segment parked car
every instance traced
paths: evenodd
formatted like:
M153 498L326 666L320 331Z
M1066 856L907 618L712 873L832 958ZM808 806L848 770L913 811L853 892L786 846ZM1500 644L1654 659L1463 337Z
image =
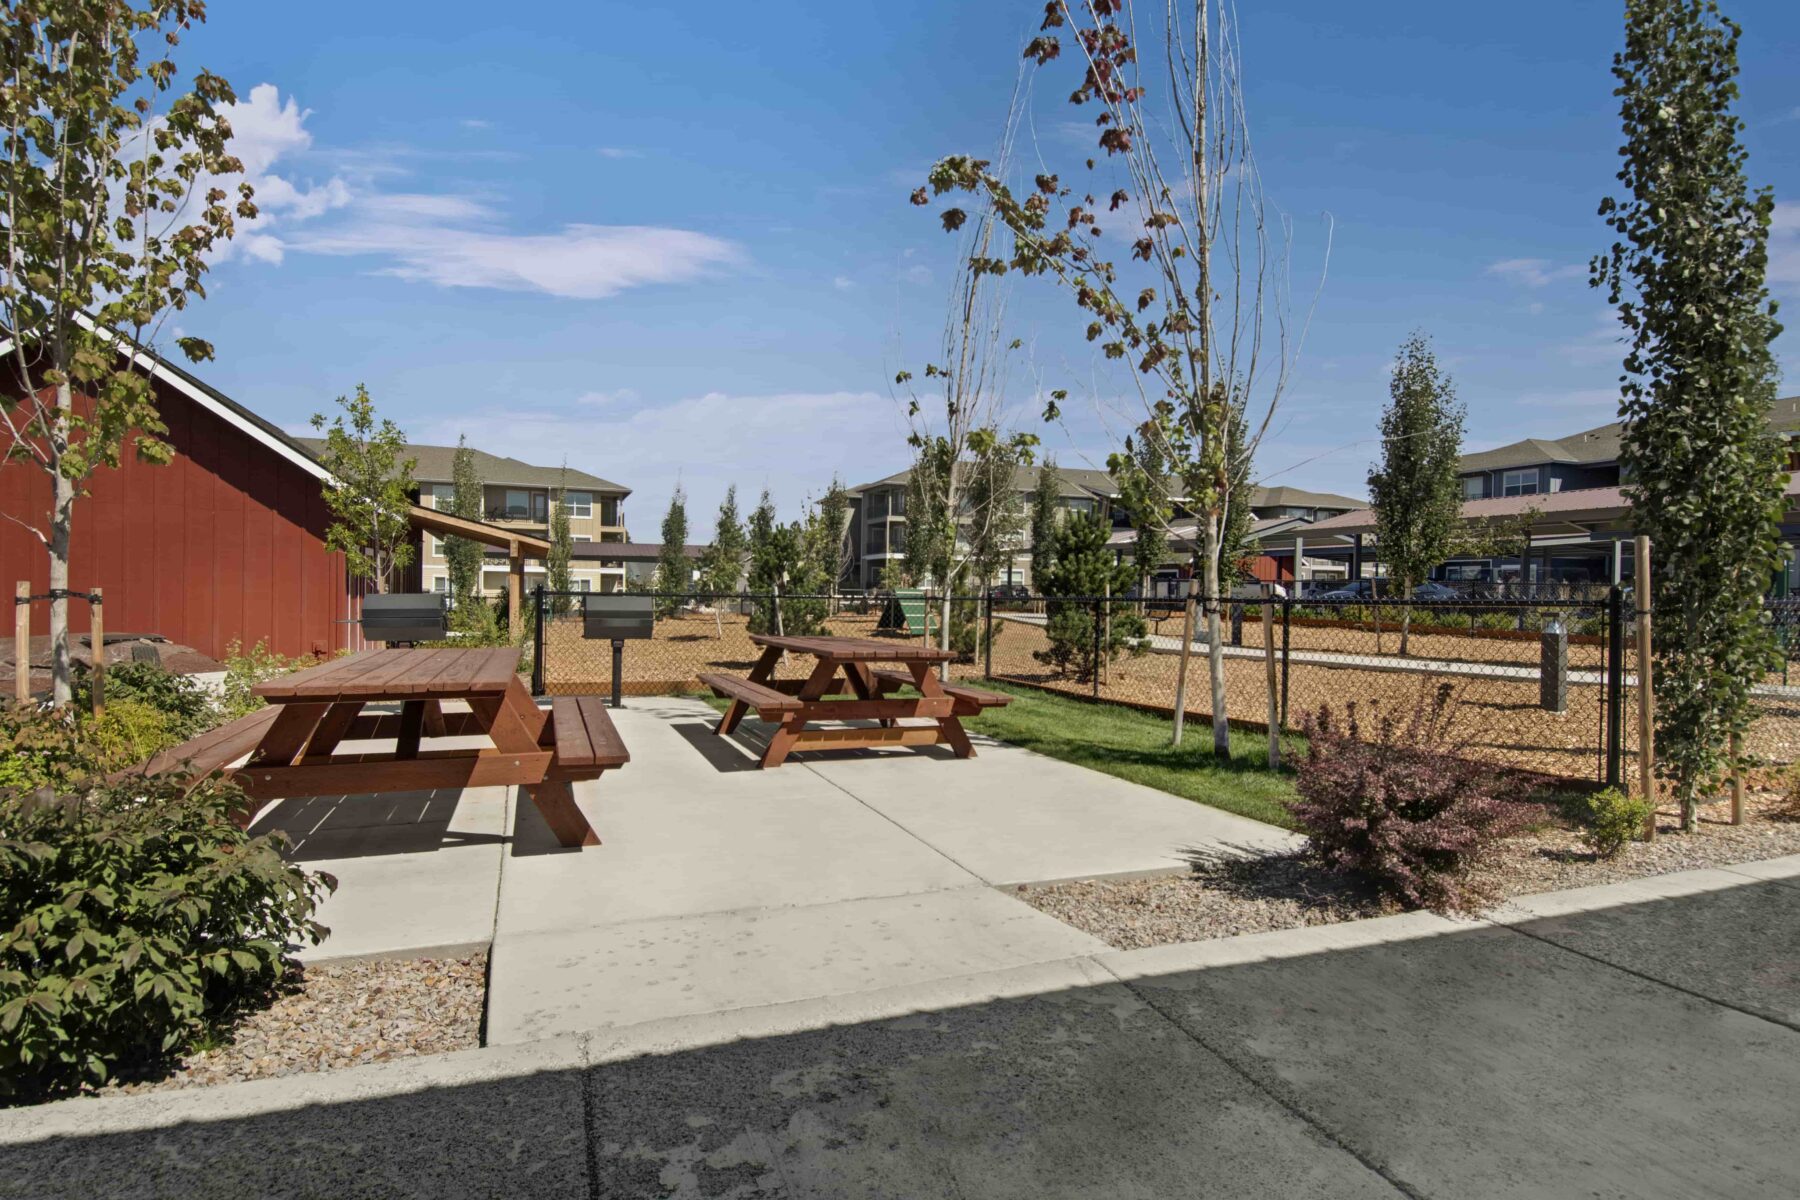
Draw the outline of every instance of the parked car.
M1452 602L1464 599L1464 594L1438 581L1429 581L1416 587L1412 594L1413 600L1429 602Z
M1305 599L1329 602L1346 602L1367 601L1373 597L1373 583L1367 580L1359 580L1350 582L1327 591L1313 594Z
M1022 584L1014 582L998 584L992 587L989 592L990 599L997 603L1021 603L1030 600L1030 591Z

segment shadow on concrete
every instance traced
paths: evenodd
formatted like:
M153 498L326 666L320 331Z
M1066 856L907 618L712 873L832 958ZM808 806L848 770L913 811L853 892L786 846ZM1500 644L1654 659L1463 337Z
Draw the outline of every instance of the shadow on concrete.
M1645 1200L1800 1195L1790 1098L1800 1092L1795 946L1800 889L1770 882L1505 925L1444 922L1418 915L1289 937L1237 939L998 972L976 980L595 1033L587 1044L550 1043L353 1072L263 1084L15 1110L0 1127L0 1194L56 1198L297 1196L918 1197L1483 1197L1618 1195Z
M453 847L497 844L510 840L503 834L472 832L450 828L465 794L460 788L417 792L280 799L262 812L249 829L256 836L278 830L284 832L292 843L286 857L297 860L425 853Z

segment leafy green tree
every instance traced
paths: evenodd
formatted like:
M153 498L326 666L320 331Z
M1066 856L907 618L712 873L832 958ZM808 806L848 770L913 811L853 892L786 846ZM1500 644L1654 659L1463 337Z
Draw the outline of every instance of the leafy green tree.
M1739 28L1710 0L1626 0L1625 49L1613 59L1625 139L1618 178L1626 195L1602 200L1600 211L1620 240L1593 261L1592 283L1605 288L1630 336L1623 369L1621 468L1639 528L1653 540L1658 771L1672 780L1685 829L1693 829L1699 798L1715 789L1731 764L1733 736L1744 734L1752 715L1750 689L1776 660L1771 630L1759 620L1762 593L1780 561L1779 538L1786 478L1779 441L1766 428L1777 376L1770 345L1780 330L1766 284L1772 193L1748 185L1742 122L1736 115Z
M172 454L156 407L148 354L169 316L203 296L208 254L257 213L248 184L227 190L220 177L243 171L229 151L230 125L219 109L236 99L227 80L202 70L178 96L173 52L183 34L206 17L200 0L97 3L86 0L31 0L0 9L0 191L0 322L8 336L2 350L13 376L0 391L1 466L40 470L47 477L50 504L44 513L7 513L37 538L47 554L49 588L67 593L76 503L95 469L116 466L128 444L142 461L165 464ZM73 681L66 595L49 606L53 703L67 704ZM174 343L190 361L210 359L213 348L200 338L177 336Z
M1150 578L1169 554L1169 525L1175 508L1169 489L1168 463L1160 430L1152 423L1145 423L1135 435L1126 437L1124 449L1109 456L1108 467L1118 489L1119 503L1129 516L1134 533L1133 564L1137 582L1147 596Z
M655 576L655 589L664 595L661 605L670 610L679 606L681 597L692 590L692 566L685 552L688 530L684 491L678 482L673 492L669 507L661 524L661 544Z
M1012 563L1025 533L1026 508L1016 483L1021 469L1030 466L1034 455L1029 444L1018 438L994 439L983 444L972 465L967 484L969 519L966 530L968 547L967 572L977 590L995 582Z
M1382 462L1370 469L1367 481L1376 518L1378 544L1390 578L1397 581L1403 600L1448 556L1458 535L1462 498L1458 474L1464 414L1449 377L1440 369L1427 336L1416 331L1403 342L1390 375L1390 401L1381 418ZM1399 653L1409 654L1410 607L1403 607Z
M548 602L548 612L552 615L562 615L571 611L572 601L569 595L573 587L571 571L573 544L569 514L566 503L567 468L564 464L552 500L550 531L550 551L546 562L547 590L553 594Z
M851 513L849 494L841 479L834 475L826 493L812 509L807 522L808 538L807 554L817 565L824 584L824 589L834 595L848 573L852 560L848 530Z
M459 609L485 606L481 577L485 556L484 545L471 539L450 536L443 539L443 551L447 567L448 589L453 601L453 615ZM460 435L452 466L453 492L450 504L450 514L465 520L480 521L484 519L484 499L483 484L477 472L474 453L467 445L464 437Z
M1245 120L1243 60L1232 7L1212 0L1170 0L1141 16L1134 0L1082 4L1053 0L1044 9L1043 30L1024 51L1041 68L1062 58L1062 30L1069 29L1079 81L1068 97L1074 106L1093 106L1097 155L1086 159L1087 176L1072 185L1046 166L1017 192L1013 173L986 160L959 154L941 159L911 199L926 206L934 193L969 192L1011 235L1011 246L970 259L970 269L989 275L1017 273L1054 282L1081 308L1088 339L1138 372L1146 415L1163 424L1172 471L1199 526L1216 756L1230 757L1220 613L1224 565L1221 558L1234 458L1253 452L1286 389L1295 348L1285 312L1285 225L1268 214ZM1232 405L1254 394L1262 407L1248 446L1231 445ZM954 206L939 213L946 231L965 227L969 214ZM1064 394L1053 391L1045 416L1053 417ZM1125 247L1130 257L1122 262L1111 247Z
M1242 577L1247 569L1245 560L1255 548L1249 533L1255 520L1254 507L1256 492L1252 478L1254 444L1249 436L1246 403L1241 397L1232 402L1228 415L1226 468L1228 476L1225 507L1219 534L1219 552L1222 576L1227 581Z
M1054 566L1056 539L1055 535L1059 524L1061 483L1053 458L1046 457L1039 470L1030 503L1028 521L1031 552L1032 590L1042 595L1042 580L1048 578Z
M772 498L765 488L748 524L749 562L749 590L755 598L749 623L750 632L798 635L819 632L823 627L829 603L821 597L828 587L827 567L820 561L818 548L826 541L817 506L812 507L804 520L783 524L777 518Z
M713 539L701 558L700 565L702 584L709 593L720 594L735 592L743 575L748 544L737 502L735 485L730 485L718 511Z
M351 576L371 579L380 593L389 591L398 573L415 561L416 549L411 537L410 507L417 459L402 456L407 445L404 433L391 419L378 418L367 388L359 383L354 398L337 397L341 411L328 422L324 413L313 414L311 426L325 432L325 446L318 459L331 477L324 487L324 499L334 518L325 536L328 547L343 553Z
M1047 577L1039 581L1039 591L1049 598L1046 634L1050 646L1034 656L1064 673L1072 671L1079 682L1092 682L1102 662L1112 662L1123 649L1139 644L1145 635L1142 619L1127 608L1103 604L1104 598L1121 595L1132 586L1134 564L1118 562L1107 543L1111 528L1095 514L1071 512L1055 531L1055 560ZM1096 636L1095 619L1102 621ZM1080 597L1072 602L1059 597Z

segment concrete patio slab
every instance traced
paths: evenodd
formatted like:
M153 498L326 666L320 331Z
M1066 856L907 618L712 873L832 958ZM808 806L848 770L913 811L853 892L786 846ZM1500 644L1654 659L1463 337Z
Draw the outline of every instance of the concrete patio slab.
M826 780L807 770L719 770L683 734L690 726L711 743L737 753L688 716L705 705L688 704L673 723L664 715L670 704L639 708L616 711L614 721L634 757L631 764L592 783L575 785L577 796L604 841L601 846L570 853L557 848L529 803L522 805L514 844L506 860L497 928L501 936L657 918L829 902L975 885L979 879Z
M1473 923L1363 946L1219 965L1216 949L1193 947L1193 969L1179 970L1180 948L1166 948L1154 971L1131 979L1132 990L1295 1112L1301 1113L1416 1195L1446 1198L1576 1196L1675 1198L1794 1195L1800 1188L1800 1157L1793 1153L1792 1108L1780 1098L1800 1094L1800 1037L1792 1030L1528 936L1535 922L1515 927ZM1705 889L1568 916L1568 923L1610 930L1614 939L1688 938L1685 915L1719 903L1720 893ZM1764 946L1792 915L1759 906L1746 911Z
M263 810L251 830L258 833L280 828L295 841L289 858L337 877L339 888L322 902L316 917L332 931L320 946L303 948L299 957L308 961L348 957L418 957L483 949L492 939L503 855L512 801L510 788L475 789L282 801Z
M974 738L978 756L964 761L903 752L848 760L840 756L806 755L802 764L992 884L1003 885L1186 869L1190 850L1238 848L1262 851L1297 846L1301 839L1288 831L986 738Z
M1784 857L1734 865L1724 868L1734 873L1760 879L1783 883L1793 886L1800 886L1800 855L1789 855Z
M1101 942L987 887L978 886L798 907L766 908L500 936L493 949L487 1028L489 1043L512 1042L654 1020L661 1017L721 1011L872 990L1084 955L1105 949Z

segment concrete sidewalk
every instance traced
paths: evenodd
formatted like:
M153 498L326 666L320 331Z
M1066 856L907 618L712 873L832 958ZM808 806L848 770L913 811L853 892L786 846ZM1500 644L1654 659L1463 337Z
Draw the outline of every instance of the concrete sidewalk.
M1438 1200L1591 1195L1646 1200L1800 1195L1792 1100L1799 1092L1800 858L1536 897L1477 923L1420 914L1132 952L1102 952L897 987L649 1021L596 1033L312 1076L0 1112L0 1195L44 1197L558 1196L655 1197L1427 1197Z
M554 853L530 806L521 806L511 854L502 860L487 1022L490 1043L525 1041L682 1015L882 989L1089 954L1105 948L1097 940L993 890L997 884L1185 868L1189 851L1288 846L1296 840L1284 831L982 738L974 760L955 761L946 750L800 754L775 771L755 768L762 723L748 720L741 738L715 737L716 711L696 700L636 699L614 719L634 758L629 767L577 791L606 844L580 853Z

